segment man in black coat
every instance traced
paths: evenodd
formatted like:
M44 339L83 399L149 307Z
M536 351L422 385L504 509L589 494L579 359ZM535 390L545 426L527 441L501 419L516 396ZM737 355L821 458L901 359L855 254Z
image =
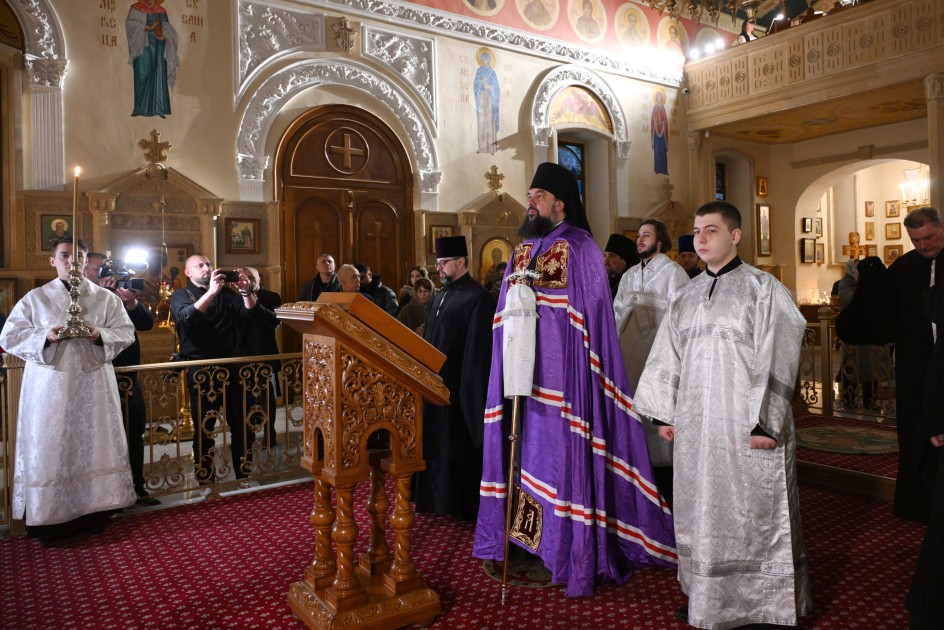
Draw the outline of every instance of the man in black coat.
M360 292L371 299L376 305L394 317L399 309L399 305L396 294L391 288L383 285L381 275L373 275L368 265L364 263L358 263L354 265L360 274Z
M916 430L925 396L925 382L934 343L934 334L932 322L921 308L921 295L932 285L944 279L944 228L939 211L933 208L920 208L909 213L903 221L915 249L899 257L888 269L885 293L886 321L891 323L895 345L897 427L899 447L899 465L893 509L895 515L912 520L924 521L928 518L931 502L931 493L918 470L919 462L931 460L927 456L932 447L928 439L917 439Z
M341 286L338 278L335 272L335 259L329 254L321 254L318 259L316 265L317 271L316 275L305 283L299 293L298 301L316 301L322 292L341 292Z
M492 322L495 311L495 298L469 274L469 262L465 236L440 238L436 240L436 266L444 285L431 304L423 338L447 356L439 373L450 392L449 406L424 405L423 425L425 470L417 474L415 496L417 511L454 515L464 519L472 519L477 515L482 468L482 449L485 407L491 358L492 336Z
M944 614L944 337L940 334L944 328L944 284L939 283L924 294L924 313L935 323L939 332L929 367L923 413L915 434L916 440L930 444L923 467L926 472L925 480L929 483L932 506L925 535L906 602L907 608L911 614L911 622L909 626L912 630L928 630L940 627Z
M227 287L226 275L222 269L214 269L208 258L197 253L186 260L185 273L189 281L186 287L177 289L171 297L171 313L180 342L180 355L184 360L197 359L208 360L243 356L243 331L247 320L263 321L276 319L272 311L259 307L250 281L244 273L237 273L237 280L231 283L238 293ZM238 480L246 477L252 468L250 454L255 434L244 425L242 397L243 387L239 375L240 364L210 365L202 367L192 367L187 370L187 380L195 430L193 439L195 475L200 485L214 483L217 478L214 432L218 418L224 411L224 385L225 389L225 419L231 430L232 467ZM206 380L197 381L197 375Z
M247 320L243 336L243 356L260 356L278 354L280 352L276 338L276 331L280 324L280 320L267 318L260 320ZM266 392L265 398L250 400L250 408L257 404L263 409L263 413L257 416L250 415L249 421L256 426L266 423L267 446L271 448L277 446L276 433L276 398L278 390L278 376L282 362L275 360L267 362L272 372L267 385L259 384ZM252 267L248 267L243 269L252 285L252 291L256 296L258 307L273 311L281 306L282 302L280 295L261 286L261 278L258 270ZM251 396L249 391L246 396Z
M621 279L627 270L634 265L639 263L639 257L635 243L627 237L621 234L615 233L610 235L604 251L604 267L607 273L611 295L611 300L615 299Z
M146 479L143 472L144 460L144 441L143 437L146 427L147 410L143 393L136 373L118 374L119 394L122 404L122 411L126 416L126 436L129 454L129 460L135 492L140 505L151 506L159 504L158 500L150 497L146 490ZM118 354L112 361L113 367L123 367L141 364L141 352L137 331L150 331L154 324L153 316L147 306L137 299L139 294L127 288L118 288L119 279L114 276L99 278L99 272L107 257L101 253L93 252L88 254L84 275L90 282L113 291L121 300L135 329L134 342Z

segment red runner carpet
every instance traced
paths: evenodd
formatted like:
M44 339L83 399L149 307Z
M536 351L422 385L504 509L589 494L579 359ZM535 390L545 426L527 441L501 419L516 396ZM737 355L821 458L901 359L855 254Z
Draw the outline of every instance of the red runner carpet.
M286 600L289 583L299 580L312 556L312 534L308 519L313 500L310 482L115 519L104 533L75 539L59 547L44 547L36 540L20 537L0 541L0 627L15 629L58 628L134 629L303 628L290 612ZM512 589L508 605L500 606L500 585L484 573L481 562L470 556L474 525L446 517L419 515L412 544L415 563L429 585L440 593L444 611L433 627L467 629L498 628L687 628L673 617L673 610L685 603L672 570L642 569L623 587L603 586L593 598L565 599L562 589ZM903 605L924 527L893 518L886 502L804 485L800 494L815 605L814 613L800 622L800 628L880 629L907 628L908 616ZM366 523L362 506L367 484L358 485L358 523Z

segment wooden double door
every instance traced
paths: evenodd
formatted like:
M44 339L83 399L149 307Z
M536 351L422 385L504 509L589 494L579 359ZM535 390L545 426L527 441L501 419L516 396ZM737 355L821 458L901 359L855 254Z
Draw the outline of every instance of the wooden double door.
M294 122L285 135L278 151L278 190L280 194L284 271L283 301L294 301L304 283L315 275L317 258L323 253L331 254L339 267L345 263L367 263L374 274L382 275L384 284L397 291L408 277L408 271L414 264L414 228L412 205L412 172L404 150L398 139L382 121L365 110L345 105L328 105L311 110Z

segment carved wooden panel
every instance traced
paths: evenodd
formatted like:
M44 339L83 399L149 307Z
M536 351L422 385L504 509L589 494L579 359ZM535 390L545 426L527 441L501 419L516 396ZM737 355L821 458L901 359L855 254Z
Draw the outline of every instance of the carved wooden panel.
M363 262L369 265L374 273L382 275L385 284L397 290L413 264L408 253L413 251L412 176L408 159L398 138L383 122L364 110L344 105L333 105L312 109L289 127L279 150L277 193L283 202L283 224L285 228L285 284L281 293L287 300L295 299L302 284L316 274L316 258L323 253L331 253L338 264Z
M361 465L361 457L367 455L363 447L364 437L380 423L393 425L394 431L399 437L401 459L411 459L417 456L417 410L420 403L414 393L393 382L384 374L352 353L341 351L341 394L342 406L339 420L345 441L343 445L341 469L353 469Z
M318 461L318 428L322 432L325 444L330 444L333 437L333 424L322 420L334 417L335 412L333 383L334 377L335 350L333 346L310 340L305 344L304 387L305 407L303 456L306 461ZM326 466L333 467L336 463L334 452L326 448L324 453Z

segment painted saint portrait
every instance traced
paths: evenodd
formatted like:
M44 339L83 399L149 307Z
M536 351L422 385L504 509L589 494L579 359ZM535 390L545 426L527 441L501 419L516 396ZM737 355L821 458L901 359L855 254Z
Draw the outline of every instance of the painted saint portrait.
M498 78L494 68L494 54L490 49L483 47L478 49L476 56L479 66L474 77L473 88L476 109L478 153L485 153L494 154L497 148L499 125L500 99L500 87Z
M548 109L550 123L554 125L563 123L584 125L598 129L606 133L612 133L612 123L608 113L598 98L591 92L585 88L577 86L569 86L555 93Z
M489 240L484 244L481 250L479 276L480 280L483 285L487 285L491 282L501 282L503 271L501 271L501 263L509 263L512 248L510 243L505 239L497 237Z
M650 118L650 124L651 142L654 154L654 173L668 175L667 149L669 130L669 122L665 105L666 93L661 87L653 90L652 97L654 102Z
M516 6L522 19L530 26L538 30L547 30L553 27L557 22L559 15L559 5L558 0L516 0Z
M47 250L52 250L54 242L60 238L73 236L71 228L72 216L58 215L44 215L41 217L42 227L42 249Z
M636 49L648 46L650 39L650 29L648 21L642 11L635 5L627 3L623 5L618 9L614 19L617 35L622 45L628 48Z
M504 4L504 0L465 0L468 7L475 13L486 16L494 15L500 11Z
M684 28L675 20L670 17L665 17L660 22L657 33L658 42L660 48L683 59L689 44L688 35Z
M165 0L139 0L132 3L126 22L126 30L129 52L129 62L132 66L134 78L134 104L131 116L158 116L163 118L171 114L170 90L174 87L178 62L178 36L169 19L166 10L161 6Z
M595 42L601 40L606 30L606 13L603 6L593 0L570 0L568 15L575 32L579 37L589 42Z

